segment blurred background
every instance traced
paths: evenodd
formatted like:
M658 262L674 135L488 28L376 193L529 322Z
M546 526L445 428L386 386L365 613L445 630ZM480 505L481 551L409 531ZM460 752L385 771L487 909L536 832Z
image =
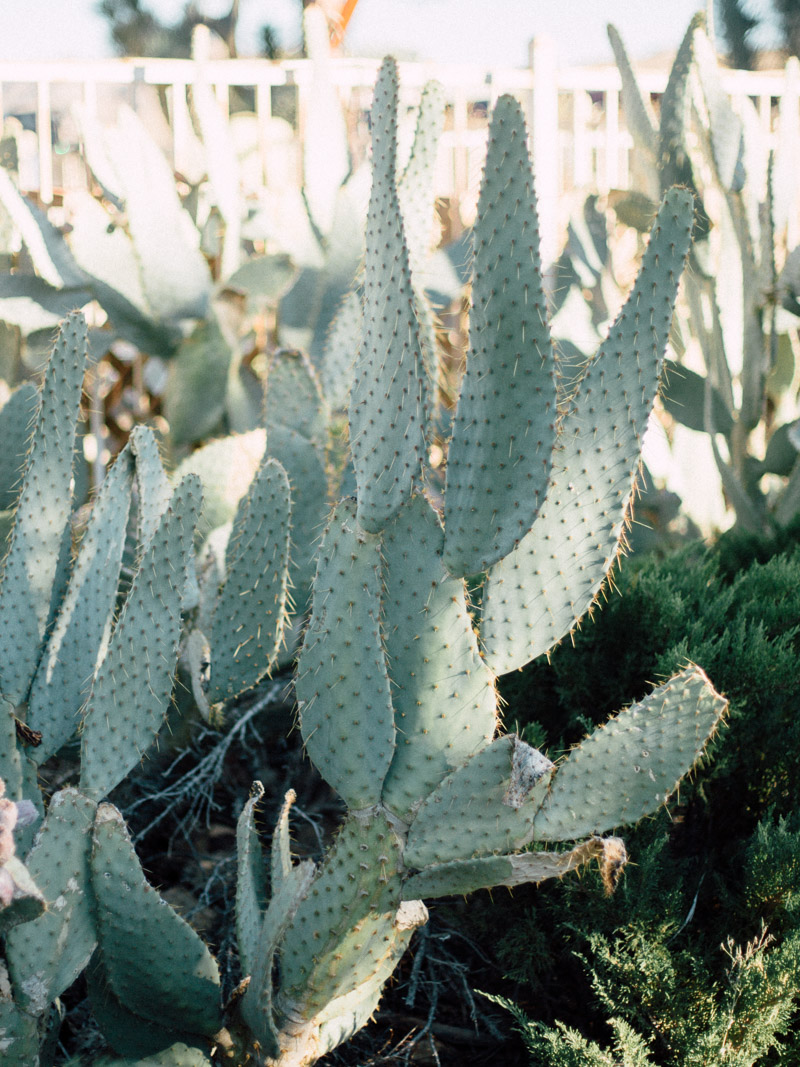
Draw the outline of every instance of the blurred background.
M644 4L637 0L542 0L505 0L491 5L475 0L361 0L356 4L347 29L345 47L350 54L377 57L390 52L401 58L516 65L527 63L528 42L534 35L549 34L555 38L564 60L570 63L610 62L612 58L604 27L609 20L624 26L630 52L638 58L676 49L689 19L699 5L696 0L673 0L668 4ZM1 17L0 59L96 58L118 54L158 56L188 55L191 22L200 17L218 21L235 24L233 39L237 53L242 56L293 54L300 48L302 0L240 0L233 5L227 0L42 0L4 0ZM722 0L720 17L731 11L729 22L742 22L750 33L750 46L771 49L781 40L782 24L791 16L792 0L750 0ZM329 3L330 8L341 9L342 3Z

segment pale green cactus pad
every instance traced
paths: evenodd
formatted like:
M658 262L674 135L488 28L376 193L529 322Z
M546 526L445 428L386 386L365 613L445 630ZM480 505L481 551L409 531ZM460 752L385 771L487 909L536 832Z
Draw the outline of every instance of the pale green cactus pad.
M573 750L553 778L551 789L534 822L535 839L545 841L574 839L635 823L664 804L688 769L695 765L727 706L725 700L715 692L701 669L692 665L657 688L642 701L627 708L597 730Z
M420 478L425 452L425 413L423 405L423 357L415 311L407 247L404 236L396 183L397 74L394 63L386 60L381 68L372 110L373 182L367 225L364 294L364 328L350 398L350 435L358 488L358 514L360 524L371 533L378 532L411 494L413 484Z
M185 584L187 559L199 510L199 480L189 475L179 485L143 557L103 661L96 674L83 721L80 789L100 800L139 762L163 723L171 693L180 633L182 591Z
M286 472L274 459L265 458L237 510L226 552L225 578L213 611L210 637L212 656L209 701L216 702L229 699L257 684L274 666L282 645L287 612L290 526L290 489Z
M26 696L39 655L41 642L51 616L55 592L60 593L69 555L69 516L72 504L72 474L76 419L81 396L88 345L86 325L82 316L75 312L63 322L41 387L39 406L33 436L0 587L0 690L7 699L17 704Z
M341 829L318 876L314 881L287 930L281 950L281 996L277 1006L285 1012L296 999L306 1012L316 1013L333 1000L359 987L376 975L391 947L395 916L399 906L400 841L385 816L378 812L366 812L351 816Z
M383 802L404 819L443 778L491 740L497 725L497 705L492 676L481 659L469 615L464 582L448 575L441 558L444 535L437 516L424 498L417 495L403 508L384 533L382 552L384 567L383 615L387 659L389 663L398 744L383 790Z
M531 529L548 487L556 430L556 393L555 356L550 336L539 254L538 225L525 123L519 103L511 97L502 97L494 110L473 238L474 253L469 350L448 454L444 561L454 575L481 573L507 555Z
M426 799L413 821L404 853L404 861L408 866L420 868L433 864L522 848L532 841L534 819L547 793L554 766L549 759L511 734L493 742L447 778Z
M268 365L265 396L265 412L268 434L271 424L280 424L290 427L303 436L316 442L324 442L328 421L328 408L317 373L307 355L296 350L278 350L271 358Z
M501 856L488 856L466 861L453 861L428 867L406 880L403 890L404 899L413 900L417 897L431 898L471 893L479 889L500 886L512 887L528 883L538 883L555 877L559 878L594 858L599 860L601 873L607 892L611 892L627 860L624 844L619 838L593 837L565 852L527 852Z
M237 822L236 848L237 852L236 909L236 929L240 960L243 972L247 974L252 972L258 940L268 897L267 882L268 868L260 842L256 825L256 808L264 794L263 784L256 782Z
M602 585L617 556L633 496L643 435L656 393L681 272L688 251L693 214L693 198L687 190L673 189L666 197L656 219L636 283L609 334L584 373L565 419L545 501L532 531L502 560L490 569L483 595L481 637L489 665L500 675L520 667L556 644L583 616Z
M296 685L303 738L310 757L353 809L378 804L384 779L394 754L395 732L390 687L380 629L381 568L379 539L358 529L353 501L340 502L326 531L320 551L311 617L299 661Z
M92 885L97 904L98 943L103 965L112 992L126 1010L159 1026L212 1036L220 1027L219 975L216 963L199 937L161 898L145 879L120 814L112 805L102 804L95 821L92 857Z
M126 535L133 473L130 450L126 448L119 456L101 486L72 572L64 601L35 676L29 700L28 726L42 733L42 743L32 750L32 757L40 764L50 757L75 733L80 721L80 711L87 698L96 666L103 656L112 625Z

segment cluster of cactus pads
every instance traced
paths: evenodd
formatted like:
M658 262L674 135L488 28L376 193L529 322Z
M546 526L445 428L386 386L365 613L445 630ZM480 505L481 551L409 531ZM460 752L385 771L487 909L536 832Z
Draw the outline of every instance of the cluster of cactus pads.
M291 505L289 481L277 460L264 458L237 512L222 565L212 576L194 566L193 535L200 500L196 475L167 480L151 433L138 429L103 484L71 564L70 477L86 340L79 316L65 321L46 374L0 590L0 689L7 703L0 767L10 805L37 800L36 767L81 728L80 781L52 796L34 845L7 845L19 809L0 801L0 915L8 915L0 985L0 1049L8 1065L45 1064L59 1017L51 1006L85 967L95 1018L122 1063L203 1064L213 1060L299 1066L312 1063L367 1022L415 928L428 918L423 899L555 877L596 856L609 888L627 858L620 838L600 836L657 810L700 755L726 705L693 664L600 728L557 765L513 735L499 733L496 675L517 669L562 639L591 607L618 553L632 504L643 433L654 397L693 220L692 196L679 188L666 193L636 282L607 339L568 391L549 334L539 259L536 211L524 121L517 101L503 96L495 107L475 232L469 357L454 421L442 515L426 495L426 463L435 392L420 332L396 178L397 74L388 60L379 75L372 115L374 176L368 223L361 338L348 409L356 493L335 505L320 543L296 685L302 735L309 756L349 809L336 840L320 865L291 857L288 794L266 860L255 824L261 788L256 786L238 822L237 933L244 985L223 1012L216 962L200 939L146 882L119 811L103 799L138 762L162 724L185 620L189 620L188 658L211 647L211 699L221 701L252 684L275 662L285 622ZM120 563L129 527L137 528L137 566L120 610ZM545 847L563 841L580 842L567 851Z

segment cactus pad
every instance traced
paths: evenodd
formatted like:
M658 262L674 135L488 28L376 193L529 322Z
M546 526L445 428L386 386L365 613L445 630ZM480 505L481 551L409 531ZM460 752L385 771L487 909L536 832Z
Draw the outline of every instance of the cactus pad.
M395 749L395 727L380 626L381 567L379 539L358 529L354 502L345 499L336 509L321 544L310 620L299 660L296 687L300 710L302 735L309 755L332 786L338 790L350 807L361 808L376 804Z
M201 940L146 881L119 812L109 804L102 804L98 810L95 826L92 859L92 884L97 902L98 942L111 990L127 1010L161 1026L198 1034L212 1035L220 1028L219 975L216 963Z
M465 583L448 575L441 560L443 536L438 518L423 496L414 497L385 531L383 542L384 577L383 620L397 732L397 747L384 787L383 802L403 818L454 769L489 742L496 728L496 699L492 676L480 658L467 607Z
M33 757L39 765L56 752L75 732L80 722L79 714L88 694L95 669L103 655L111 630L118 588L130 503L132 476L130 451L125 448L104 480L92 511L70 579L65 598L35 676L29 700L28 726L42 733L42 743L31 751Z
M533 820L546 794L554 765L541 753L522 742L513 734L498 739L478 753L463 766L447 777L422 805L411 826L403 860L407 866L421 868L434 864L523 848L533 839Z
M483 593L481 633L489 666L499 675L517 669L552 647L575 625L590 606L618 554L631 501L647 419L654 400L682 268L689 247L692 216L692 196L687 190L675 189L666 195L656 220L636 284L605 341L586 369L564 423L547 497L531 533L524 538L517 548L491 569Z
M282 643L287 606L289 555L290 495L288 477L276 460L266 459L255 476L246 495L240 502L227 548L226 576L213 613L210 638L212 654L211 681L208 698L212 703L228 699L255 685L274 665Z
M255 782L237 823L236 843L237 854L236 905L236 933L240 959L243 975L251 974L267 899L267 866L255 823L255 811L264 794L263 784Z
M39 655L41 642L50 618L54 591L60 592L58 578L68 558L69 519L72 503L71 487L75 433L88 345L86 323L81 314L73 313L64 320L45 372L33 437L0 586L0 692L13 703L19 703L27 693Z
M265 401L265 414L268 432L271 425L277 423L290 427L303 436L318 442L324 441L327 428L328 413L318 376L308 356L297 350L279 350L272 355L268 365Z
M302 614L306 611L310 597L310 587L314 573L317 544L325 526L329 508L327 498L327 479L320 452L313 442L292 428L281 424L272 424L268 430L267 454L279 462L288 476L292 499L291 516L292 525L289 579L293 602L297 612Z
M435 81L429 81L424 87L421 95L414 138L408 162L397 184L398 196L409 253L410 268L414 274L422 269L432 249L433 235L437 149L445 111L445 97L442 85Z
M576 747L553 777L550 792L533 824L536 840L555 841L580 838L626 824L633 824L662 806L684 775L695 764L725 711L728 703L714 690L701 668L691 666L656 689L642 701L625 709Z
M30 447L30 439L37 410L38 395L35 385L27 381L14 390L0 411L0 511L10 510L14 508L20 491L25 460Z
M185 582L186 566L199 504L199 479L190 475L180 483L145 553L109 645L108 651L95 677L84 720L81 763L81 789L97 799L107 794L139 761L161 727L169 701L180 633L182 592Z
M403 233L396 183L397 72L393 61L387 60L381 67L372 107L373 183L367 222L364 297L364 332L358 356L350 398L350 437L358 487L358 515L360 524L369 532L378 532L411 494L412 486L420 476L425 451L423 391L424 366L411 281L408 252Z
M599 859L601 873L607 892L611 892L627 859L624 845L620 839L594 837L566 852L529 852L511 855L484 857L464 862L455 861L432 866L411 877L404 885L403 896L407 901L418 897L430 898L453 895L463 895L479 889L503 885L511 887L527 883L537 883L555 877L560 877L593 858Z
M398 930L394 922L399 903L401 861L399 840L384 816L377 812L366 812L348 817L327 857L323 867L301 903L286 933L281 950L281 997L278 1006L285 1013L293 1001L302 1002L304 1011L313 1014L327 1007L330 1002L353 991L378 974L386 957L393 954L396 938L411 932Z
M204 1060L172 1058L174 1048L189 1049L193 1056L203 1055L194 1047L195 1035L170 1026L162 1026L130 1011L124 1007L114 993L100 953L96 952L86 972L87 986L92 1012L99 1027L109 1044L126 1058L122 1060L110 1060L111 1064L134 1064L139 1067L143 1064L162 1064L166 1067L177 1067L185 1061L187 1067L191 1064L209 1062ZM107 1061L100 1061L97 1067Z
M451 573L463 576L482 572L508 554L530 529L545 497L556 431L555 359L548 326L539 252L538 224L524 118L520 104L511 96L501 96L497 103L490 129L489 145L473 237L475 246L470 323L470 345L448 455L444 561Z

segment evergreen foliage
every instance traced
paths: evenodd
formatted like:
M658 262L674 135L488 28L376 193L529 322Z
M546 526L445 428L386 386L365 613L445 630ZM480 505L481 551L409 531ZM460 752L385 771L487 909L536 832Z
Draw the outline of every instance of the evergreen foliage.
M746 69L752 69L755 57L755 51L748 38L757 24L757 20L746 10L743 0L720 0L719 7L722 27L728 47L732 64L735 68Z
M607 898L597 874L519 892L502 904L504 933L496 949L507 976L518 983L513 1002L500 1000L513 1014L533 1064L554 1067L582 1064L622 1067L724 1067L798 1062L797 1010L800 973L800 749L796 695L800 608L800 552L794 530L772 543L739 534L724 536L715 547L691 546L666 559L642 558L628 561L617 578L618 588L573 641L504 682L503 692L525 732L548 739L551 759L618 706L623 692L636 695L689 659L701 659L731 702L728 727L711 747L706 763L681 790L678 804L626 835L631 861L616 895ZM497 903L475 900L470 915L477 927L497 928Z

